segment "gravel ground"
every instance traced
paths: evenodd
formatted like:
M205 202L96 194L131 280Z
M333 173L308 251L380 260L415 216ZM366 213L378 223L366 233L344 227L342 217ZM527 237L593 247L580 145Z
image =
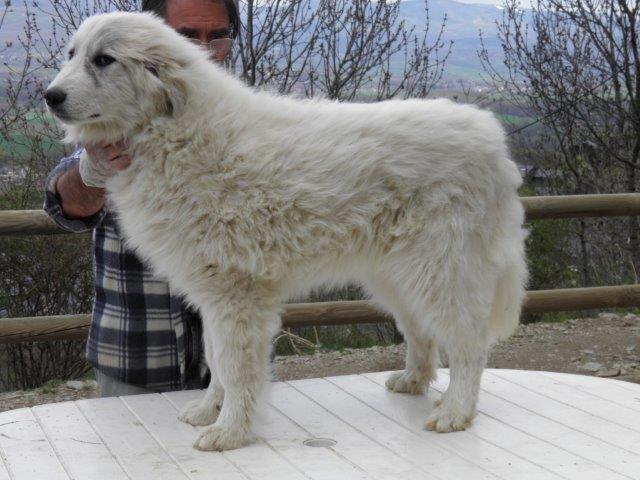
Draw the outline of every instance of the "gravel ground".
M563 323L543 323L520 326L511 338L494 346L487 366L493 368L502 368L553 371L607 377L640 383L640 317L631 314L623 316L603 312L598 317L569 320ZM404 364L405 344L386 347L374 347L363 349L348 349L302 356L276 357L275 374L277 380L287 380L401 369ZM41 389L0 393L0 411L46 403L93 397L97 396L95 381L73 381L59 384L51 384Z

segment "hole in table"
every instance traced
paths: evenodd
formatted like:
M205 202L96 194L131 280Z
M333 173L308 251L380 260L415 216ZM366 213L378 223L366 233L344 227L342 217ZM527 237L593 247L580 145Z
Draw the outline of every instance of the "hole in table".
M327 448L336 445L337 441L332 439L326 438L314 438L312 439L308 439L303 442L304 446L317 447L323 447Z

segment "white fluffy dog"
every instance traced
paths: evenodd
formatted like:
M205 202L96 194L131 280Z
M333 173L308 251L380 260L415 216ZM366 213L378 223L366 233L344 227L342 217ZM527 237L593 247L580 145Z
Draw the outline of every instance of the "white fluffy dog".
M360 104L294 99L252 90L209 61L205 53L150 14L112 13L91 17L83 23L69 44L70 58L47 90L55 99L53 113L64 123L70 142L128 141L133 165L107 180L107 191L128 242L156 270L202 312L206 355L213 377L204 399L180 412L180 419L194 425L214 424L200 435L195 446L206 451L237 448L248 440L257 398L269 374L270 342L279 329L283 300L319 285L359 281L380 307L393 314L408 343L406 370L390 377L386 387L395 392L420 394L434 377L439 345L447 351L451 370L451 385L426 420L427 429L443 432L465 429L474 416L480 381L490 343L511 333L518 321L526 274L524 251L523 209L516 191L522 180L515 164L510 160L501 126L490 113L444 100L413 100Z

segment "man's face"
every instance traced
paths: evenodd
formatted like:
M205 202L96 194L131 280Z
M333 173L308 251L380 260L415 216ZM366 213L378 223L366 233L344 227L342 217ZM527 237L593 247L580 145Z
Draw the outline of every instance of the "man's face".
M186 37L196 40L205 45L213 40L228 37L230 30L229 14L223 0L168 0L166 3L165 22ZM230 51L230 41L226 47L212 50L212 59L221 63Z

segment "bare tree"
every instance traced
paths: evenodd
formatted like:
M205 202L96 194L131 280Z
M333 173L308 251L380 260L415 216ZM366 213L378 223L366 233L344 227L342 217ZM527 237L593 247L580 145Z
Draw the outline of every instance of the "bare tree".
M334 99L351 100L358 96L375 100L391 98L397 95L425 97L442 76L445 63L452 47L442 39L447 18L443 18L436 33L431 36L428 5L425 1L426 30L418 33L407 27L399 15L400 3L383 0L300 0L293 1L275 0L253 1L241 2L242 26L235 51L229 62L230 67L251 86L264 86L282 93L297 91L309 96L319 95Z
M267 86L281 93L288 93L295 87L305 73L312 55L317 29L317 11L314 6L316 0L269 0L263 1L247 0L240 3L241 30L237 39L237 44L228 62L230 69L238 74L249 86Z
M400 17L400 2L361 0L321 0L318 7L319 28L315 40L316 61L311 64L305 88L308 95L320 93L332 99L352 100L358 95L371 97L376 100L391 98L399 94L403 96L426 96L442 75L445 62L450 52L451 44L446 45L442 39L447 17L443 18L433 41L429 41L429 10L425 2L426 30L417 34L413 28L408 28Z
M533 113L544 127L544 137L541 142L551 154L543 168L550 173L549 184L555 192L580 194L607 191L637 192L640 155L640 51L638 32L640 0L538 0L530 11L522 9L516 0L506 0L503 20L497 25L505 56L504 65L493 65L485 48L481 53L481 59L493 85L514 103ZM595 241L594 221L577 221L577 233L581 270L585 284L592 282ZM640 230L637 217L630 217L623 237L613 241L626 252L626 276L633 278L640 264Z
M84 17L97 12L127 7L120 3L54 0L44 3L24 4L25 19L21 35L10 40L13 53L22 50L22 63L5 63L6 77L2 78L0 120L0 169L8 172L0 178L0 209L21 209L42 208L43 184L46 175L67 149L60 141L61 132L45 110L41 92L60 65L61 53L69 37ZM35 237L26 238L0 238L0 314L17 317L85 312L90 310L93 296L90 239L86 236ZM84 342L74 341L9 343L0 346L0 388L34 388L53 378L75 378L91 368L84 360ZM6 3L2 20L9 14L9 7Z
M0 11L0 32L2 32L2 27L3 27L6 16L11 5L11 1L9 0L4 0L4 5ZM0 53L5 49L11 46L9 40L6 40L5 44L4 46L0 46Z

